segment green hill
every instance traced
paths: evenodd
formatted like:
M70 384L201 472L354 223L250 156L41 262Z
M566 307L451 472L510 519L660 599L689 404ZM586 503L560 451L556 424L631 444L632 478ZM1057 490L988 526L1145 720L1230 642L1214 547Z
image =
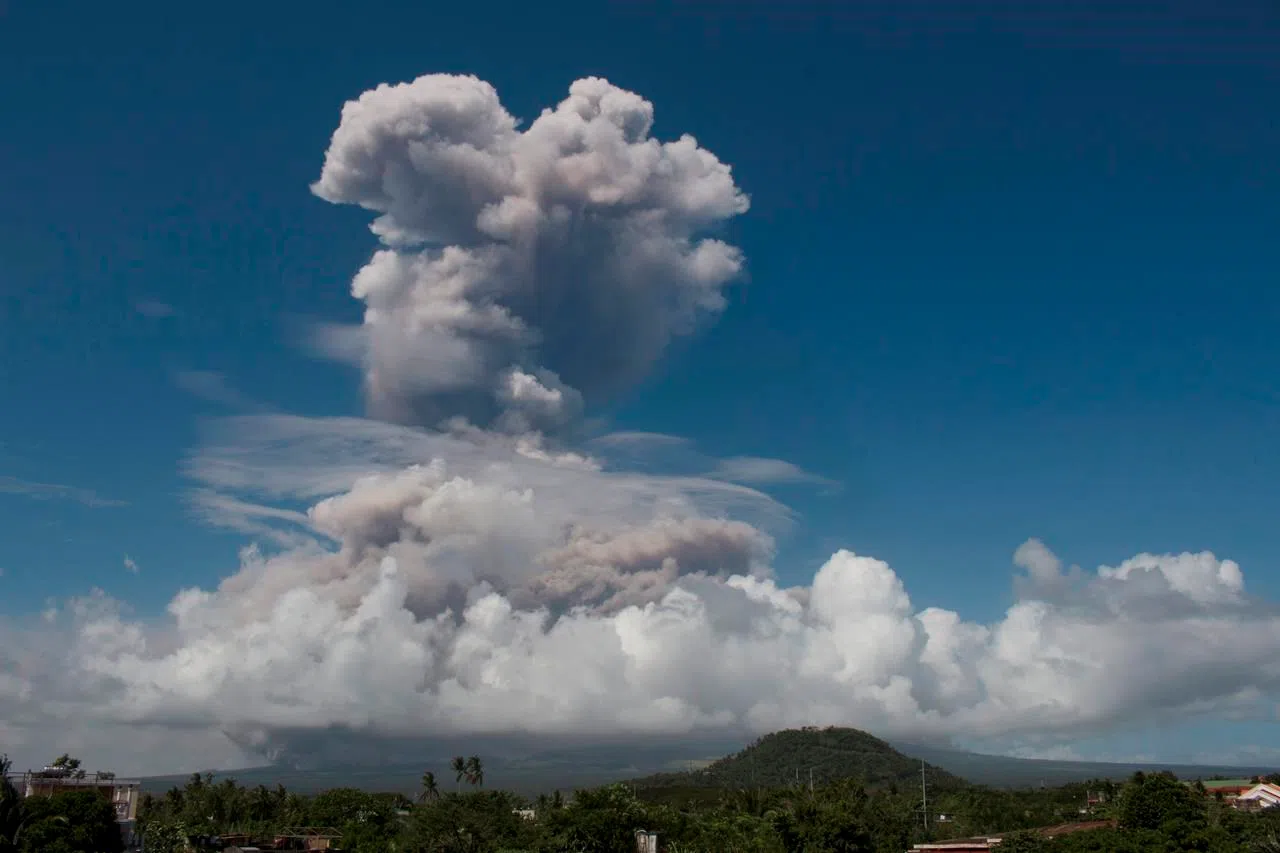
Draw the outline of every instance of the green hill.
M857 729L832 727L785 730L764 736L742 751L711 763L703 768L674 773L663 773L633 780L637 788L697 788L742 789L807 785L811 778L815 785L850 778L869 788L896 786L900 788L919 788L923 766L930 790L953 790L965 787L967 783L946 771L905 755L880 739Z

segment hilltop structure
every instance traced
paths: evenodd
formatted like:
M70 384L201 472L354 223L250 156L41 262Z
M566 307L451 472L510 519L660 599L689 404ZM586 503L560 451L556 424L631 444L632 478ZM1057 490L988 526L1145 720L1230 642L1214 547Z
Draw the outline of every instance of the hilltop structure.
M762 737L740 752L709 763L700 769L656 774L632 780L637 787L748 788L810 787L849 779L873 789L893 785L918 788L925 772L929 791L939 790L950 791L965 787L964 781L942 769L903 754L884 741L860 730L843 727L807 727L776 732Z

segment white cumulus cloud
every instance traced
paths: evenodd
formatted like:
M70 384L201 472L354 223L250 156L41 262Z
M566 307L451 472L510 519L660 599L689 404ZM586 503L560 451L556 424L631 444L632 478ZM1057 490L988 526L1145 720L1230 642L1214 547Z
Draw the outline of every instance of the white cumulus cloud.
M554 736L760 731L801 724L849 724L904 738L965 736L983 738L1095 732L1136 718L1258 711L1280 685L1280 613L1247 597L1213 554L1138 555L1160 584L1103 568L1073 582L1060 598L1021 598L994 624L978 624L946 609L915 609L901 579L882 561L843 550L830 557L803 589L782 589L767 568L768 542L748 525L714 519L657 517L648 524L610 532L563 530L540 514L537 495L453 478L442 465L362 482L343 496L317 503L309 515L340 544L332 549L310 546L267 556L250 548L239 570L214 590L185 589L174 598L161 625L130 618L125 607L100 594L71 604L56 620L64 644L46 641L17 675L0 684L0 703L11 726L38 732L52 713L111 726L231 732L241 744L276 754L298 752L294 744L339 727L376 739L431 735L523 733ZM1192 593L1170 579L1195 580Z

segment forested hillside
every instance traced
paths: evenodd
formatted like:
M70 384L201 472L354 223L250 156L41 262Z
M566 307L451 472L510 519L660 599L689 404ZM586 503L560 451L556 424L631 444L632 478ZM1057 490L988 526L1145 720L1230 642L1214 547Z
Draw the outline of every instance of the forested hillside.
M734 789L803 786L849 780L873 789L891 786L917 789L921 786L922 762L899 752L886 742L858 729L832 727L784 730L764 736L742 751L714 762L704 768L652 775L635 781L637 788L694 787ZM924 769L929 786L942 790L955 790L965 786L965 782L942 769L925 764Z

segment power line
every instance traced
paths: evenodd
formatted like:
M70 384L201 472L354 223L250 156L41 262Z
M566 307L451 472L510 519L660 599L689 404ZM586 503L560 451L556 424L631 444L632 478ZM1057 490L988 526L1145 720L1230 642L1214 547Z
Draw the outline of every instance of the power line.
M923 826L926 836L928 832L928 810L927 787L926 766L924 760L921 758L922 801L922 814Z

